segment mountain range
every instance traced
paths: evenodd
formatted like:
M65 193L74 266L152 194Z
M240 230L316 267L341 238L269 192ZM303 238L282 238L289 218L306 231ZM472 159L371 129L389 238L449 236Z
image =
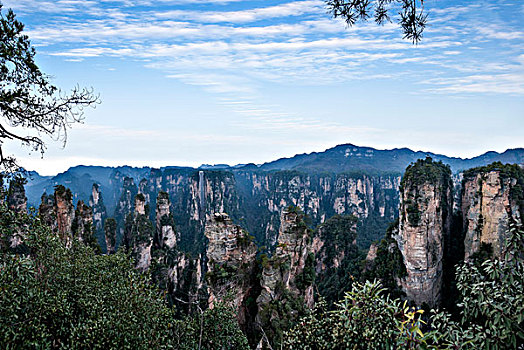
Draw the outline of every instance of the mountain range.
M524 148L509 149L502 153L491 151L476 157L466 158L450 157L429 152L415 151L405 148L397 148L389 150L380 150L370 147L363 147L347 143L330 148L324 151L300 154L287 158L283 158L262 164L241 164L233 166L225 164L210 165L204 164L197 168L169 166L160 170L170 169L191 171L200 170L245 171L252 172L295 171L306 173L360 173L376 175L385 174L401 174L409 164L419 159L429 157L449 165L454 173L471 168L486 165L496 161L515 164L524 164ZM42 176L34 171L29 172L27 190L28 204L37 207L44 192L52 193L55 185L61 184L72 189L76 199L88 200L91 193L92 183L98 183L106 195L106 205L109 210L113 210L115 203L107 196L111 191L111 178L115 172L119 172L121 176L134 178L137 182L144 178L148 178L152 168L148 167L137 168L128 166L110 167L80 165L73 167L55 176Z

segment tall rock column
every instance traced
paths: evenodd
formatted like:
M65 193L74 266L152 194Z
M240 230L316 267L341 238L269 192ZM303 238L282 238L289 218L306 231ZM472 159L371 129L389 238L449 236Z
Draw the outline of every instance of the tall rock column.
M418 305L425 303L432 307L440 304L441 300L443 265L443 259L445 252L445 242L449 238L452 214L451 213L453 202L451 172L449 168L440 162L433 162L430 157L423 160L419 160L407 168L401 184L400 195L400 210L399 231L395 237L402 255L407 272L407 276L401 280L402 287L408 298Z
M274 255L270 258L262 257L263 270L260 283L262 291L256 301L258 308L257 323L263 328L266 335L259 343L259 348L265 348L265 341L273 342L272 347L279 347L280 339L280 330L273 325L280 324L290 324L299 319L306 312L307 308L312 308L314 303L313 290L312 284L315 272L315 259L311 242L310 231L304 221L304 215L297 207L289 207L281 212L281 221L278 238L278 243Z
M138 193L138 189L134 182L134 179L130 177L125 177L123 180L123 186L121 194L116 206L114 214L114 217L117 223L117 243L124 239L125 229L124 224L127 220L127 216L134 211L135 197Z
M469 259L472 255L480 250L482 243L491 246L494 256L499 256L503 253L504 242L507 237L510 221L522 221L522 212L524 208L524 171L518 165L504 165L500 163L495 163L485 167L470 169L464 173L462 192L462 202L463 224L465 232L464 246L465 250L465 259Z
M183 259L181 259L182 255L176 249L177 240L174 219L171 213L171 207L168 194L166 192L160 191L156 199L156 212L155 210L156 225L151 252L152 259L151 268L152 277L155 283L161 288L166 290L171 293L178 289L178 279L179 273L178 266Z
M73 199L72 194L70 190L61 185L55 187L54 199L55 201L55 210L57 223L58 233L61 238L68 242L71 236L72 230L72 226L75 215L75 209L72 200Z
M207 250L208 270L207 276L210 308L216 301L223 302L228 295L233 298L232 303L237 312L237 317L240 325L246 327L248 322L254 315L250 314L250 309L248 304L249 298L253 296L253 285L256 284L255 275L256 255L257 249L250 236L239 226L234 224L226 213L214 213L206 223L205 234L208 240Z
M303 219L303 215L298 210L289 208L282 211L281 218L281 222L278 239L278 243L273 257L264 263L261 285L263 290L257 301L260 304L264 304L274 299L278 298L280 292L276 285L281 283L284 288L296 296L303 296L308 307L313 307L313 293L311 282L307 285L302 285L302 275L305 271L306 263L309 263L311 270L305 272L314 272L314 260L308 261L308 255L313 252L310 240L310 233Z
M151 249L153 242L153 233L154 229L149 217L149 207L145 202L145 197L141 194L136 194L134 205L135 209L133 214L129 214L126 220L126 224L124 236L124 244L135 260L136 268L143 271L149 269L151 262Z
M103 201L102 194L100 190L100 186L98 184L94 183L92 187L92 193L90 197L89 204L92 209L93 220L94 230L97 240L103 245L105 235L104 234L104 222L107 216L107 211Z
M104 231L106 247L106 252L108 255L113 254L116 252L116 238L117 224L115 219L113 218L107 218L104 223Z
M16 177L9 182L9 188L7 194L7 204L10 210L12 210L18 213L27 213L27 198L26 198L24 185L28 182L26 179L20 177Z
M54 202L55 202L53 195L48 195L44 192L41 198L41 203L39 207L39 216L43 223L50 227L52 231L56 231L57 228L56 223L56 214Z
M9 183L9 188L7 192L7 205L10 210L19 214L27 214L27 199L25 195L25 190L24 186L27 182L25 178L19 177L14 177ZM9 238L9 244L11 248L15 248L21 244L25 238L25 234L26 230L22 227L25 225L19 225L15 222L11 227L13 234ZM0 174L0 187L3 187L3 179ZM0 192L0 198L4 199L4 194Z
M73 236L78 238L81 241L86 241L91 238L87 236L93 236L93 230L92 228L93 224L93 216L91 207L87 206L83 201L78 201L76 210L72 225L72 230Z
M171 204L169 198L169 196L166 192L160 191L157 197L156 216L156 231L155 246L159 248L170 249L174 249L177 244L177 236L176 232L174 219L171 210Z

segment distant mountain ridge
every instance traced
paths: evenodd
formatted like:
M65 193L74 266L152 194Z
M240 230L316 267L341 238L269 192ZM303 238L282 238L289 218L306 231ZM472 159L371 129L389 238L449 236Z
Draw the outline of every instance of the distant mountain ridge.
M379 150L369 147L362 147L351 144L344 144L328 149L323 152L315 152L308 154L302 154L289 158L284 158L261 165L258 169L265 170L297 170L309 172L313 171L340 172L353 172L357 171L377 173L388 172L398 172L402 173L409 164L419 159L429 157L449 165L453 172L459 172L463 170L488 164L497 161L504 163L524 164L524 148L509 149L502 153L491 151L477 157L466 159L419 151L415 152L407 148L384 150Z
M524 148L510 149L502 153L492 151L473 158L465 159L437 154L429 152L413 151L407 148L384 150L379 150L369 147L362 147L351 144L342 144L321 152L315 152L307 154L299 154L289 158L283 158L259 165L253 164L230 166L226 164L211 165L205 164L197 168L171 166L161 168L162 171L169 169L186 170L190 172L197 170L214 171L251 172L296 171L308 173L334 173L401 174L409 164L417 160L428 156L451 166L453 172L457 172L474 167L486 165L496 161L508 163L524 164ZM144 178L148 178L153 168L149 167L138 168L127 166L112 167L92 166L82 166L73 167L55 176L40 176L37 172L31 171L28 185L26 189L28 200L30 205L38 206L43 192L52 193L55 185L61 184L75 189L75 199L89 200L92 183L99 183L104 194L111 194L114 198L105 198L108 209L112 210L115 203L117 194L113 192L115 176L121 177L133 177L137 182Z

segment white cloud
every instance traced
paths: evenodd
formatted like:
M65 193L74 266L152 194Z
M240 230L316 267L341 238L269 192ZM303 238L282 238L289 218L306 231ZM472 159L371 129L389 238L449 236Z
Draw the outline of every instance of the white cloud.
M432 83L436 85L442 85L442 87L438 87L427 89L430 91L444 93L467 93L474 94L478 93L499 94L507 94L524 95L524 73L511 73L506 74L490 74L474 75L457 78L445 78L438 80L434 80Z
M250 96L257 92L257 81L268 81L286 84L321 85L367 79L395 79L401 76L409 76L413 66L424 70L424 74L414 74L426 83L435 84L433 91L455 93L460 91L460 86L469 86L468 90L510 92L519 91L519 85L511 81L511 70L517 68L515 64L506 61L503 52L496 52L490 57L481 57L485 38L502 41L523 39L523 32L493 23L486 26L471 25L466 18L476 11L497 10L496 6L475 4L431 9L431 25L422 43L416 47L400 39L399 26L393 22L379 27L371 21L347 29L342 21L330 19L324 9L324 2L320 0L283 1L279 4L259 8L261 2L245 2L247 10L223 11L216 7L214 11L209 11L210 7L201 6L202 11L177 6L191 4L225 4L235 1L201 0L61 0L52 3L46 0L7 0L21 8L36 10L42 4L49 5L49 11L72 11L80 9L96 17L85 18L74 14L58 21L31 27L30 36L34 43L44 46L47 54L78 62L96 57L112 57L126 59L142 60L145 66L164 71L166 76L220 95L234 93ZM498 75L500 86L475 79L467 83L456 79L458 74L473 77ZM155 6L159 3L175 7L172 11L153 9L136 11L133 6ZM479 47L479 54L468 54L464 47ZM286 17L293 17L289 23Z
M179 10L155 13L155 17L184 20L195 21L207 23L218 23L222 22L237 23L245 23L268 19L272 19L282 17L295 16L299 16L312 13L317 14L322 10L324 5L323 1L315 0L307 0L303 1L296 1L274 6L238 11L221 12L217 11L210 12L204 11L197 11Z
M486 38L493 39L511 40L520 39L524 38L524 32L522 31L511 30L510 28L506 28L492 24L493 25L480 25L475 28L476 31Z

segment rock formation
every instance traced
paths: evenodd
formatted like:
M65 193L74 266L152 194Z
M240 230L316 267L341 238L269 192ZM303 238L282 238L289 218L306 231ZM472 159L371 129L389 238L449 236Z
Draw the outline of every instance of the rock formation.
M360 274L359 267L363 258L357 246L356 238L357 224L357 217L350 215L335 215L319 226L314 232L312 248L315 255L315 268L316 276L315 280L316 288L321 295L325 298L328 303L335 302L341 299L346 291L350 290L354 279L358 279Z
M72 232L73 236L77 238L81 241L88 241L92 240L93 232L93 210L82 201L78 201L72 225Z
M522 220L522 209L523 201L522 190L524 186L524 171L517 166L505 165L495 163L487 167L477 168L465 172L462 190L462 202L463 224L465 232L464 246L465 250L465 259L469 259L471 255L479 251L482 244L491 246L494 256L500 256L503 250L511 219L517 222Z
M432 307L439 305L441 299L443 258L445 251L445 242L450 232L452 203L452 189L451 172L449 168L441 163L436 163L429 158L425 160L420 160L408 167L402 181L400 196L400 213L399 230L395 238L402 255L407 272L407 276L402 279L402 287L408 298L418 305L425 303Z
M9 183L9 188L7 194L7 204L9 209L14 211L18 213L27 213L27 199L25 194L25 190L24 185L28 182L24 178L18 177L14 177Z
M103 242L105 237L104 232L104 223L107 217L107 212L100 189L99 185L95 183L92 187L91 195L89 200L89 204L92 209L93 215L94 232L99 242Z
M75 217L75 209L72 201L73 197L71 191L63 186L59 185L55 187L54 200L56 218L58 233L61 238L67 242L69 242L71 237L73 221Z
M321 274L329 269L335 269L342 265L343 260L350 255L352 247L356 248L356 235L357 217L353 216L343 216L337 215L327 220L324 224L319 226L313 240L313 250L316 257L315 268L317 274Z
M151 265L151 272L154 280L159 287L166 290L172 294L180 288L179 275L183 275L185 267L188 265L183 254L176 249L177 240L175 224L170 208L170 203L168 195L164 192L160 192L157 198L157 202L155 214L156 220L156 228L153 239L153 245L151 249L152 262Z
M234 173L239 188L249 189L249 193L243 193L247 201L253 201L256 206L257 218L263 216L264 241L266 245L272 246L276 245L279 228L281 211L290 205L300 207L311 219L314 226L337 214L342 215L354 215L362 219L370 217L386 218L392 220L397 215L398 197L398 189L400 182L400 176L383 176L373 177L365 175L334 174L326 175L317 175L302 173L294 171L279 171L270 173L242 172ZM256 226L257 221L253 222L247 217L248 226ZM261 234L257 230L253 230L258 238Z
M304 221L304 216L297 207L289 207L281 213L281 222L276 250L271 258L262 257L262 263L261 292L256 301L258 306L257 323L264 329L268 338L278 342L277 328L275 325L292 323L297 321L307 310L313 306L314 300L312 283L314 279L315 268L314 270L315 259L312 250L310 232ZM264 337L258 347L263 348Z
M120 198L116 205L114 217L117 223L117 243L122 239L124 235L125 225L128 214L129 214L134 212L135 198L138 193L138 189L134 182L134 179L126 176L123 180L123 185L121 193Z
M7 193L4 192L3 181L2 175L0 173L0 203L4 203L5 200L9 210L22 215L27 214L27 199L25 195L25 190L24 186L27 182L24 178L16 176L10 180ZM19 221L16 220L9 223L9 226L7 232L11 231L11 235L7 237L10 248L15 248L22 244L26 236L26 225ZM0 242L0 248L1 246L3 242Z
M41 198L41 203L39 207L39 216L43 223L44 223L54 231L56 230L56 219L55 200L53 195L48 195L44 193Z
M149 213L149 209L145 202L145 197L141 194L136 194L134 202L134 213L127 216L123 243L127 250L131 252L131 256L135 259L135 264L136 268L142 271L149 269L151 262L151 249L153 242L154 227L148 217Z
M254 315L250 315L250 311L248 303L249 299L255 297L253 293L256 281L256 257L257 249L250 236L239 226L234 224L226 213L216 213L206 222L205 235L209 241L207 246L208 270L206 277L208 283L209 301L210 308L216 302L230 301L227 298L232 298L230 302L237 312L237 317L241 326L246 327L248 322Z
M174 219L171 212L171 205L168 194L166 192L160 191L157 197L156 214L156 225L155 246L159 248L170 249L174 249L177 244L177 237Z
M107 218L104 223L104 234L106 246L106 252L109 256L109 254L114 254L116 251L116 240L117 224L115 219L113 218Z
M291 205L301 207L311 219L311 225L316 226L335 214L346 215L354 214L361 219L382 220L384 228L398 213L398 189L400 182L400 176L377 176L338 174L316 175L290 171L263 172L243 171L173 169L152 172L147 184L143 180L139 190L154 203L154 195L162 190L168 193L172 203L172 210L181 238L179 244L180 249L197 254L205 247L202 240L205 223L212 213L227 212L233 220L243 219L243 225L254 236L259 244L274 247L277 241L282 210ZM369 242L380 238L380 230L376 230L378 236L369 238ZM365 221L358 229L366 230Z
M378 249L377 244L373 243L370 247L366 256L366 262L372 262L376 259L377 255L377 251Z

